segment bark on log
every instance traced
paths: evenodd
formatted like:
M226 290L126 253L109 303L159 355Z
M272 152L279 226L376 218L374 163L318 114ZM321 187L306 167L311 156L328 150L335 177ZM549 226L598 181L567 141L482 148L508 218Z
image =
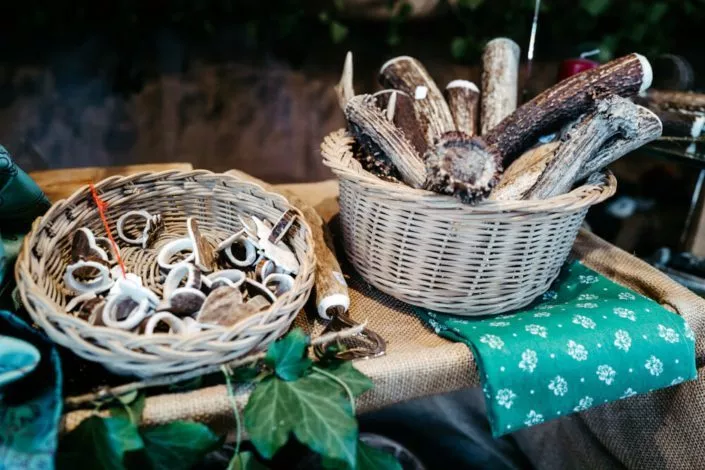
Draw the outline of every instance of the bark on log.
M374 94L373 96L378 107L385 112L386 117L400 130L415 149L419 155L423 156L427 149L427 145L421 125L418 120L414 108L413 99L407 94L399 90L383 90Z
M518 74L520 55L520 48L513 40L506 38L497 38L488 42L484 50L482 58L483 69L482 74L482 97L480 122L482 136L488 132L515 110L517 106L518 84Z
M378 109L371 95L358 95L349 100L345 108L345 114L351 129L360 144L373 154L381 151L394 165L401 175L404 182L415 188L421 188L425 180L425 168L421 157L402 133L388 120L383 112Z
M627 97L646 90L650 86L652 79L651 67L645 57L634 53L617 59L598 67L572 76L540 94L520 107L484 136L486 142L502 156L505 166L509 164L540 136L554 131L563 124L595 109L595 101L613 94Z
M641 106L636 105L636 113L635 118L634 131L628 134L623 135L621 134L608 142L600 148L596 155L587 161L580 170L575 181L583 180L591 174L607 166L621 157L658 138L662 135L663 128L660 120L652 111Z
M646 105L650 108L655 108L678 111L680 110L691 111L705 112L705 94L692 92L681 91L661 90L653 89L648 91L644 97Z
M472 82L465 80L454 80L447 84L445 91L445 97L454 120L456 129L464 133L469 136L473 136L477 134L477 128L480 93L478 87Z
M445 133L455 130L455 123L441 92L422 64L416 59L406 56L401 56L390 60L383 65L379 73L379 81L386 88L391 88L403 91L413 98L416 115L424 132L424 137L428 147L432 146L438 138Z
M537 181L555 155L561 142L555 141L549 143L540 145L529 150L511 164L504 172L497 185L490 194L489 199L501 201L510 200L521 200Z
M578 178L579 173L585 162L591 160L601 146L616 135L621 134L628 138L633 138L638 131L638 113L639 107L630 101L616 96L612 96L599 101L595 110L588 114L575 125L566 135L556 151L555 155L548 164L537 181L526 194L525 199L544 199L568 192Z

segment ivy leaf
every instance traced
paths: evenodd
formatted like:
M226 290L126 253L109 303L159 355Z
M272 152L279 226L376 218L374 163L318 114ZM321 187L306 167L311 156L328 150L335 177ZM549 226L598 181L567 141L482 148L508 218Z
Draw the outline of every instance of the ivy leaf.
M110 409L110 416L122 418L133 423L136 427L141 423L142 415L145 405L145 396L135 391L118 397L116 398L121 404Z
M371 446L360 440L357 444L356 464L353 470L402 470L402 466L395 456L389 453ZM327 470L348 470L347 466L340 462L327 459L323 459L323 467Z
M144 450L148 460L154 470L188 470L200 461L204 455L220 444L220 438L216 435L205 425L199 423L182 421L178 421L157 427L142 429L141 434L144 444Z
M260 369L255 365L251 366L243 366L233 370L230 375L231 378L234 383L243 383L255 381L260 373Z
M118 417L103 418L98 416L92 416L84 421L75 429L64 437L60 443L57 463L60 468L97 468L111 470L121 470L125 468L123 462L126 453L141 450L144 444L135 425L128 420Z
M270 346L265 357L265 361L275 372L278 377L282 379L291 381L303 376L306 371L310 368L312 362L309 358L305 356L308 344L308 338L300 328L296 328L289 333L283 338Z
M263 457L271 459L278 449L286 443L291 433L302 443L314 451L328 458L342 461L349 465L354 466L357 439L357 423L353 415L349 401L343 397L341 387L333 380L321 380L317 373L291 381L286 381L270 376L258 384L249 399L244 411L245 425L254 446Z
M169 392L177 393L190 391L198 389L202 387L203 383L203 376L198 376L193 378L182 381L169 385L168 388Z
M600 15L605 12L609 5L611 0L581 0L581 4L582 8L586 10L591 16L595 17Z
M333 20L329 25L331 38L334 44L337 44L341 42L347 37L348 33L348 27L338 22Z
M658 23L669 8L667 3L663 2L656 2L652 4L651 3L651 7L648 13L648 17L649 23L654 24Z
M267 470L270 468L259 462L253 453L249 452L241 452L236 456L234 456L232 461L227 470Z
M341 381L345 383L355 397L374 387L373 382L365 375L354 368L351 361L345 361L340 363L331 365L324 369L325 371L333 375ZM319 380L324 381L329 379L322 375L316 374L311 375L311 380Z

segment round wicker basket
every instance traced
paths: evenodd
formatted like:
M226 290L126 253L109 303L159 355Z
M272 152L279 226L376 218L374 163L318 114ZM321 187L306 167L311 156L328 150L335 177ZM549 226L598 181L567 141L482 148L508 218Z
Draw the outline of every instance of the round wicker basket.
M297 217L294 225L287 235L287 242L294 250L300 263L300 270L290 291L281 297L268 309L251 316L231 327L207 330L188 336L161 333L148 336L91 324L64 311L65 305L72 294L64 286L63 275L70 258L71 235L77 228L88 227L98 235L105 233L89 188L85 187L67 199L58 202L41 218L36 221L25 240L15 268L15 274L22 301L33 319L54 341L70 349L83 358L102 363L113 372L145 377L180 372L229 361L265 346L284 334L308 298L314 282L315 259L310 229L302 217ZM237 215L254 215L274 223L283 212L292 208L284 197L266 191L257 185L229 176L199 170L186 172L142 173L126 177L111 177L95 185L100 196L108 205L106 212L112 231L116 234L114 224L122 213L131 210L145 210L162 215L167 228L152 247L145 250L132 246L120 246L127 271L140 275L144 284L160 294L164 277L155 262L158 250L166 243L186 234L186 218L197 217L203 235L214 245L241 228Z
M345 251L352 264L368 282L385 293L410 304L442 312L468 316L495 314L525 306L548 289L568 255L589 207L612 196L616 189L616 180L610 171L591 177L591 183L577 188L569 193L545 200L529 201L486 201L474 206L466 205L454 198L382 180L365 171L353 156L351 147L354 141L343 129L326 136L321 147L324 163L332 169L340 179L340 209Z

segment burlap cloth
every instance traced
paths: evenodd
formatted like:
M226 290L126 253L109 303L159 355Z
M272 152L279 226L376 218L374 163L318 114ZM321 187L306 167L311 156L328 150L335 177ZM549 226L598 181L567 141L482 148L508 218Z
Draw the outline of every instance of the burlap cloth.
M705 433L705 380L700 380L605 405L516 433L514 438L536 468L705 468L705 447L700 442ZM387 340L387 354L379 358L357 361L354 365L374 381L376 387L359 398L358 411L364 412L402 401L479 385L479 379L471 352L465 345L442 339L427 328L411 312L409 307L367 285L349 266L344 265L351 290L351 316L358 321L364 321ZM705 301L640 260L585 231L581 230L572 253L589 267L615 281L666 305L686 318L697 335L696 351L699 357L704 356L705 318ZM204 422L221 431L232 429L234 425L233 413L225 386L220 385L191 392L148 397L143 417L145 424L152 425L183 419ZM285 186L319 211L325 220L331 220L337 212L337 185L334 181L321 183ZM303 313L296 322L315 334L323 327L312 316ZM64 430L72 429L91 412L77 411L65 415ZM242 408L250 390L242 388L237 391L236 401Z

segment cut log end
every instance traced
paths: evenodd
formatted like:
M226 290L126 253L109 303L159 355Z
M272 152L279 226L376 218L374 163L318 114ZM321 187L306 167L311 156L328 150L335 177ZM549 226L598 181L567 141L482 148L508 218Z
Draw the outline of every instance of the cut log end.
M443 135L432 149L427 152L425 157L426 169L426 179L425 188L443 194L453 195L468 204L474 204L487 197L492 189L497 184L501 168L501 157L487 146L482 139L473 138L458 132L450 132Z

